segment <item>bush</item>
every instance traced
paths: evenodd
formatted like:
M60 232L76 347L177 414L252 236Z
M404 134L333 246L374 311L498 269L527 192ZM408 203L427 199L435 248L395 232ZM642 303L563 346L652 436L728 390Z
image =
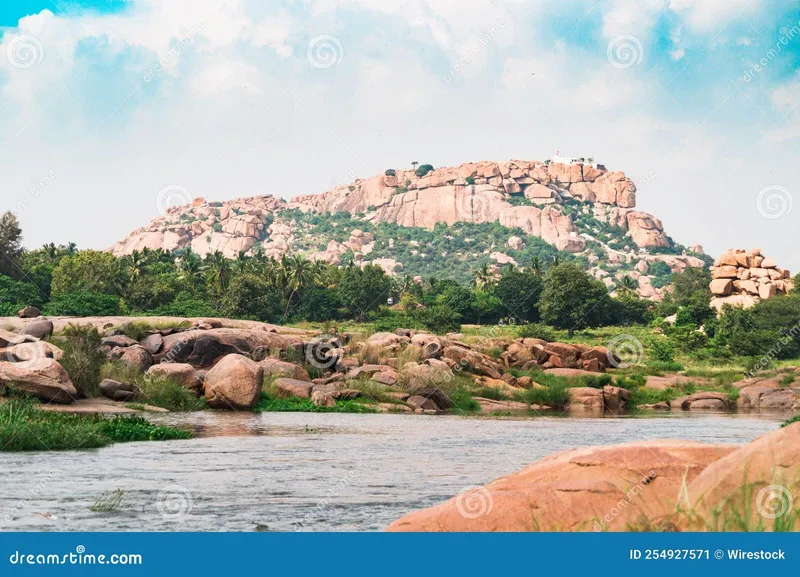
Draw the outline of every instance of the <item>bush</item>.
M668 339L662 338L654 339L649 343L649 355L653 360L661 362L671 362L674 360L675 350L674 344Z
M79 394L85 397L98 396L98 388L101 378L101 370L106 361L106 357L99 332L91 325L79 326L69 325L58 338L53 340L65 353L59 362L69 375L71 380Z
M423 164L418 167L415 172L416 176L422 178L430 172L434 170L433 166L429 164Z
M172 411L193 411L205 408L205 399L196 395L191 391L180 384L162 377L155 377L140 373L137 369L121 363L106 363L102 368L101 377L115 380L136 385L140 391L131 402L152 405Z
M393 169L388 169L385 171L385 175L388 176L392 177L396 176L396 171Z
M535 338L544 340L550 342L556 341L557 337L555 331L548 326L540 323L532 323L530 324L522 325L517 332L517 336L521 338Z
M475 178L471 176L467 177L466 177L465 181L467 185L474 185L475 183Z
M50 302L45 306L44 314L50 316L73 316L77 317L96 316L114 316L120 314L120 302L117 296L91 291L81 291L58 294L54 296Z
M458 332L461 327L460 322L461 316L449 307L441 305L433 305L435 306L417 309L412 315L419 323L432 332L438 334L444 334L450 332Z

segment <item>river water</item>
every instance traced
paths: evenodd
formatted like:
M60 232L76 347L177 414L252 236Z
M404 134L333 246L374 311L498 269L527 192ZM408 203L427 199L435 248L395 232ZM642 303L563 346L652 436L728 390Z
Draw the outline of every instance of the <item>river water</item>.
M120 444L105 448L65 453L0 453L0 527L4 530L110 531L377 531L409 511L439 503L464 490L517 470L550 453L579 446L661 438L675 438L720 443L743 443L779 427L782 415L689 414L618 418L544 417L529 418L475 418L452 416L288 413L232 414L208 412L155 416L156 421L192 429L199 438L183 441ZM118 489L125 493L111 512L91 511L103 507Z

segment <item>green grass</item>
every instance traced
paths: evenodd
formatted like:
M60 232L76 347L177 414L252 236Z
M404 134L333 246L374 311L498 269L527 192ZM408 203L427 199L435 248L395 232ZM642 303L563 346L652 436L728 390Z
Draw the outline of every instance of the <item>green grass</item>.
M523 402L533 405L545 405L552 408L563 409L569 405L570 397L568 390L572 385L564 380L559 380L548 384L540 383L545 386L542 388L533 388L525 390L515 394L514 399Z
M101 375L103 379L112 379L117 381L136 385L141 392L135 396L132 402L136 404L147 404L163 408L172 411L194 411L206 408L205 398L196 396L192 391L177 383L162 377L153 377L141 374L137 369L121 363L107 363L102 367Z
M336 405L332 407L319 407L313 404L310 399L294 398L278 398L262 393L261 398L254 408L254 412L308 412L331 413L375 413L377 411L366 404L350 400L344 401L337 401Z
M118 489L111 492L104 492L89 509L93 512L113 512L120 504L124 496L124 491Z
M165 321L161 322L135 321L124 324L118 328L122 334L139 342L151 333L155 331L173 329L183 329L191 327L191 322L187 320L185 321Z
M39 409L33 402L25 399L12 399L0 405L0 451L44 451L73 450L103 447L118 442L184 439L192 438L190 434L179 429L155 425L140 416L121 416L110 418L97 415L77 415L44 411Z

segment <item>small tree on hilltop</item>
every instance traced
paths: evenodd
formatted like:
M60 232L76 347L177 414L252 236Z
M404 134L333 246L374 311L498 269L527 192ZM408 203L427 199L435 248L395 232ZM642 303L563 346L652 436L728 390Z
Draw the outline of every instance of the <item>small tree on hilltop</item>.
M547 323L558 328L567 329L570 336L579 328L598 326L605 317L610 299L605 285L591 277L575 264L569 263L561 263L550 268L545 279L539 305L541 317Z

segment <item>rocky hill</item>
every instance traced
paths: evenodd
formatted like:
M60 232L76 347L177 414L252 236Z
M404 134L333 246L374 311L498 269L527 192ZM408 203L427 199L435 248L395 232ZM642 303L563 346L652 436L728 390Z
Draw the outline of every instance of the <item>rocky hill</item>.
M606 170L602 165L514 160L499 163L485 161L435 169L425 164L415 170L388 169L384 174L339 186L322 194L298 196L288 201L267 195L213 203L197 197L190 205L172 207L146 227L138 229L109 249L119 256L146 249L182 250L188 247L202 256L219 250L231 259L243 252L263 251L268 256L299 254L337 264L351 259L360 263L374 262L392 274L449 276L461 281L470 277L471 271L483 264L529 266L532 258L548 257L560 251L574 255L611 288L620 276L629 275L639 282L639 293L646 298L660 298L665 280L671 272L709 264L698 246L688 251L671 240L656 216L636 210L636 186L623 172Z

